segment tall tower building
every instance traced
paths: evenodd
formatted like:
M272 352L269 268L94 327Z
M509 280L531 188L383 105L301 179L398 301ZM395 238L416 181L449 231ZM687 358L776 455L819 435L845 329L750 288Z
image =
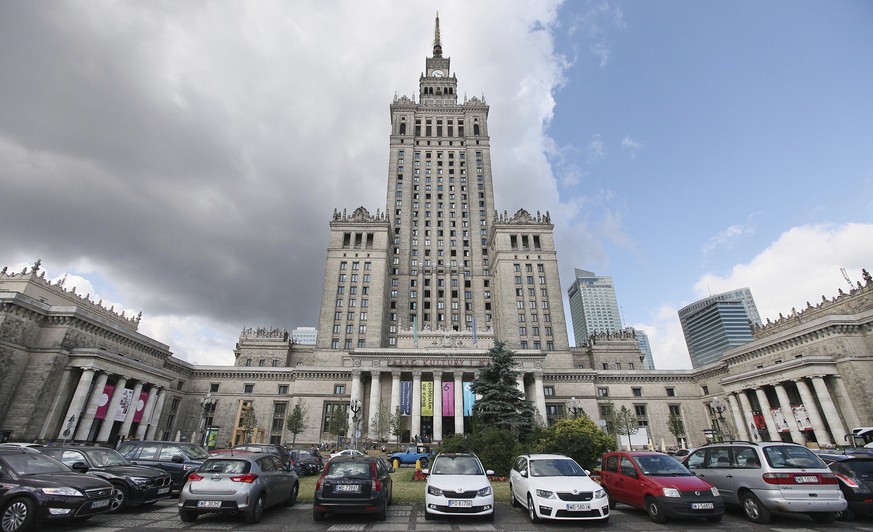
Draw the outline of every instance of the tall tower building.
M749 287L713 295L681 308L678 312L693 368L697 368L719 360L725 351L752 341L753 337L751 324L761 325L760 317Z
M572 323L577 346L584 345L592 334L604 332L616 332L622 330L622 323L612 278L608 276L598 276L593 272L575 269L575 279L568 291Z

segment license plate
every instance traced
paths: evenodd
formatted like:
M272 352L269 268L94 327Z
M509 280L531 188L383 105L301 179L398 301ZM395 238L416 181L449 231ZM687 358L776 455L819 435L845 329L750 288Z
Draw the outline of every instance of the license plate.
M694 510L710 510L714 509L714 503L708 502L704 503L692 503L691 505L691 509Z
M818 483L818 477L816 476L795 476L795 482L798 483Z
M472 501L470 500L449 500L448 502L448 506L451 507L472 507Z
M579 503L571 504L568 503L566 509L569 511L586 511L590 510L590 504L583 504Z
M92 502L91 507L93 509L97 508L101 508L109 506L110 500L111 499L107 499L103 500L99 500Z
M158 494L164 494L169 493L170 489L170 487L164 487L158 489Z
M344 485L340 484L335 486L335 492L360 492L360 486L356 484L350 485Z
M202 500L197 502L197 507L200 508L220 508L221 506L221 501L206 501Z

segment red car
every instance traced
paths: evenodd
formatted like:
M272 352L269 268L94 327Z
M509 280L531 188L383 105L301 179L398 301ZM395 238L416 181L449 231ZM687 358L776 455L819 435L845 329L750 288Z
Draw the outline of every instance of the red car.
M662 453L652 452L620 451L604 454L602 458L601 485L607 492L611 509L618 502L646 510L654 523L663 523L672 517L684 518L699 517L714 523L720 522L724 513L724 503L716 488L695 476L671 456Z

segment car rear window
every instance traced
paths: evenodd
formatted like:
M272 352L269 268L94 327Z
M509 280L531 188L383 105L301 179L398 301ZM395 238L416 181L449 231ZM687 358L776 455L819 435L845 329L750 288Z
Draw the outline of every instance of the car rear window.
M848 460L842 463L847 468L855 473L860 480L873 480L873 460Z
M347 461L339 462L331 461L328 465L324 477L328 479L347 478L370 478L371 462Z
M766 459L770 466L777 469L817 468L826 469L827 467L823 461L814 453L806 447L791 445L777 445L764 447L764 452Z
M201 473L215 473L238 474L248 474L252 466L248 460L223 459L210 459L203 463L197 471Z

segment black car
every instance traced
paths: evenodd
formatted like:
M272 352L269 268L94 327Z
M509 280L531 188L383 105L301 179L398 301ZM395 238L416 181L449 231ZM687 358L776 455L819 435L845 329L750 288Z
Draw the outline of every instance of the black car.
M321 470L323 466L320 466L318 461L310 451L304 450L290 450L290 452L295 461L300 467L303 475L309 475L318 474Z
M840 487L848 504L847 509L838 513L837 518L844 521L853 521L857 515L873 515L873 456L867 455L820 455L840 482Z
M240 445L233 448L233 450L240 450L250 452L271 454L278 457L292 470L300 477L305 474L301 465L297 463L296 455L281 445L271 444L249 443L251 444Z
M1 448L0 453L0 523L4 532L16 532L34 529L44 523L86 518L111 510L113 484L99 478L75 472L61 462L32 449Z
M393 483L384 461L378 457L360 456L351 457L342 456L331 459L326 465L316 485L313 506L313 520L318 521L324 520L326 513L375 513L378 520L385 520L387 516L387 507L391 503Z
M168 472L172 479L172 491L180 491L184 485L189 475L210 457L209 453L198 445L189 443L177 442L143 441L125 441L118 448L118 452L128 459L135 465L142 465L156 467Z
M149 504L161 499L170 497L172 480L170 474L158 468L133 464L116 450L99 447L71 447L45 447L37 449L42 453L58 460L75 470L109 481L115 489L110 511L120 511L127 507Z

